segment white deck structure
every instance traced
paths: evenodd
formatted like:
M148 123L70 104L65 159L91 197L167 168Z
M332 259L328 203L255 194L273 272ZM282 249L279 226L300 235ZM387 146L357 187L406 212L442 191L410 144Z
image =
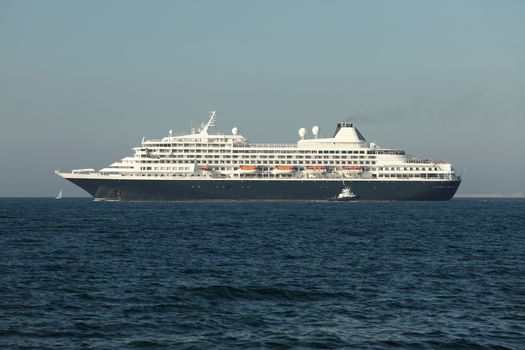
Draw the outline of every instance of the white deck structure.
M98 171L91 169L78 169L68 173L56 172L61 176L67 178L109 178L161 180L177 179L206 180L211 178L219 180L259 180L263 178L269 180L331 180L338 181L349 179L356 181L363 180L444 181L461 179L449 162L423 159L407 155L404 151L395 149L384 149L373 143L368 143L351 122L340 122L333 137L318 138L320 128L315 125L312 129L313 138L309 139L305 138L306 132L304 128L299 129L300 140L293 144L250 144L246 138L238 134L238 128L234 127L231 134L225 135L209 133L209 129L215 125L216 112L210 112L208 122L204 124L196 131L182 135L174 135L170 130L169 135L161 139L142 140L141 145L132 149L134 153Z

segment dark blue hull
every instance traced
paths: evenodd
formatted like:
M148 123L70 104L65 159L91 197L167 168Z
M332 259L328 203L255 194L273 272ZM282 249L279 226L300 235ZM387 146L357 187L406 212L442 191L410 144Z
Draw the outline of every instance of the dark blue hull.
M260 180L145 180L72 178L68 180L79 186L90 194L96 199L140 201L199 200L327 200L337 195L344 187L342 182L332 181ZM452 181L357 181L345 180L345 185L351 187L352 192L359 195L359 200L411 200L442 201L451 199L459 187L460 180Z

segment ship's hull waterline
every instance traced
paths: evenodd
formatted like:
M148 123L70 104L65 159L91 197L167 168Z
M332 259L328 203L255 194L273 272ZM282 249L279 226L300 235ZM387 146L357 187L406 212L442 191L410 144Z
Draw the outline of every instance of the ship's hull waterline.
M84 178L68 178L68 180L82 188L97 200L148 201L207 200L327 200L339 194L344 186L350 186L353 192L359 195L359 200L390 201L446 201L453 197L459 186L461 180L442 181L384 180L349 180L341 181L327 180L305 181L297 180L234 180L211 179L205 180L181 179L116 179Z

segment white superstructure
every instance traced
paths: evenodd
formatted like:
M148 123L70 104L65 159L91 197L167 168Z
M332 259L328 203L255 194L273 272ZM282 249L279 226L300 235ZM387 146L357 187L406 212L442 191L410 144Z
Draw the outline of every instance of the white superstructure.
M170 130L169 135L161 139L142 140L141 146L133 148L133 154L98 171L91 169L80 169L68 174L68 178L80 177L142 179L203 179L241 180L259 179L277 180L285 178L316 181L321 179L339 181L347 179L358 180L418 181L455 180L460 178L449 162L429 160L407 155L403 150L381 148L376 144L367 142L351 122L342 122L338 124L333 137L323 138L319 137L319 126L312 127L313 138L306 138L306 129L300 128L299 133L300 139L295 144L252 144L239 133L239 129L234 127L231 134L226 135L209 133L209 129L215 125L215 112L210 112L208 122L195 131L185 135L174 135Z

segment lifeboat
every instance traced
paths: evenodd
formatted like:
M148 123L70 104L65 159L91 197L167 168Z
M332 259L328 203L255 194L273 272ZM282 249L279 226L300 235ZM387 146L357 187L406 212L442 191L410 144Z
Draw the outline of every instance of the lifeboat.
M321 173L325 173L327 170L326 166L317 165L315 166L307 166L305 169L305 171L311 173L315 173L319 174Z
M256 173L258 171L258 167L256 166L240 166L238 170L241 173L247 174Z
M362 172L362 167L360 166L343 166L337 169L337 171L338 173L346 175L354 175Z
M274 174L290 174L294 172L295 171L295 167L291 166L276 166L270 171Z
M346 172L358 172L362 171L362 167L360 166L344 166L339 169Z
M203 165L199 166L199 169L204 172L212 172L213 169L210 166L206 165Z

